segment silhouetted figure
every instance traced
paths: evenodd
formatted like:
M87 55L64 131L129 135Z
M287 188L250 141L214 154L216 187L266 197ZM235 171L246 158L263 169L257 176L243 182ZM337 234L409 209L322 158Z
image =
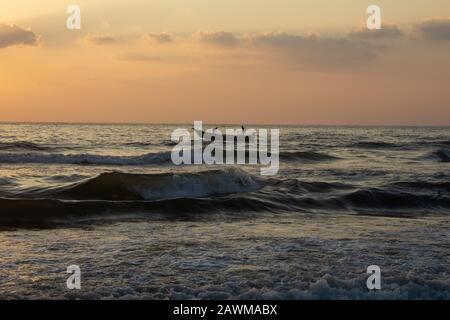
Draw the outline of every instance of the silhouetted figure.
M202 139L204 136L205 132L202 130ZM196 132L196 129L194 128L191 129Z

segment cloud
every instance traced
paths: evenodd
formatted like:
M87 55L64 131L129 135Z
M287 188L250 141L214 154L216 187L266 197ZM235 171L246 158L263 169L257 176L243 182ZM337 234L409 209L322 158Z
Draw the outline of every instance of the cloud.
M236 48L240 54L245 53L257 53L260 58L266 60L274 60L278 63L294 66L328 68L338 68L357 65L372 61L378 57L378 53L382 48L361 39L349 36L337 37L331 37L315 35L299 35L287 33L278 33L274 32L262 34L239 36L231 32L222 31L216 32L209 32L201 31L192 35L191 38L204 43L208 43L221 48ZM118 59L124 61L162 61L162 57L135 52L120 55ZM169 35L164 33L152 33L145 35L158 42L163 42L173 41ZM391 36L395 33L389 28ZM192 53L195 56L198 52L194 50ZM228 50L221 53L229 54ZM172 48L177 51L177 46Z
M168 43L170 43L174 41L171 35L165 32L159 33L152 33L154 32L146 34L148 35L146 36L153 41L155 41L161 44Z
M366 62L377 58L377 48L366 42L348 37L340 38L325 37L313 35L305 36L286 33L279 33L273 32L260 35L247 35L244 37L239 37L230 32L221 31L219 32L198 32L193 36L200 41L213 44L222 47L237 47L261 50L265 53L270 53L275 54L278 59L283 59L284 62L299 63L320 64L324 66L337 65L345 65Z
M240 39L230 32L221 31L219 32L208 32L200 31L193 36L200 41L224 47L233 47L239 45L240 41Z
M428 40L449 41L450 39L450 18L437 18L435 19L427 20L420 23L415 26L415 34L420 38Z
M278 54L282 57L292 62L304 62L322 65L323 66L337 66L362 63L375 59L377 56L377 49L366 42L347 38L322 37L314 35L306 36L296 35L285 33L270 33L250 38L254 46L262 46Z
M349 33L349 37L354 39L369 40L387 39L400 38L405 34L395 25L389 24L383 24L382 29L376 30L370 30L367 28L363 28L357 31Z
M24 29L14 24L10 25L5 23L0 23L0 48L5 48L10 46L19 45L25 45L32 46L38 44L38 38L32 31L28 29Z
M116 42L115 38L111 37L112 36L98 35L90 34L85 37L85 39L86 43L96 45L106 45L111 44Z

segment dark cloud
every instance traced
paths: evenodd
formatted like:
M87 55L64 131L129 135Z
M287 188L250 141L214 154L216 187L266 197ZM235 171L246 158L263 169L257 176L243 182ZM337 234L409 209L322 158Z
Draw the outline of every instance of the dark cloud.
M209 43L224 47L233 47L239 45L240 41L238 37L236 37L233 33L229 32L222 31L218 32L205 32L201 31L196 34L196 38L203 42Z
M284 58L294 62L304 62L318 64L324 66L342 66L370 61L377 57L377 49L373 46L365 42L348 38L319 37L314 35L308 36L294 35L286 33L270 33L251 38L251 43L256 46L262 46L279 54L281 58Z
M415 32L420 38L428 40L450 41L450 18L445 18L441 19L433 19L425 21L420 23L415 26Z
M367 28L363 28L357 31L349 33L349 37L355 39L367 40L388 39L400 38L405 34L395 25L383 24L382 28L378 30L370 30Z
M116 41L113 37L109 36L101 35L96 35L90 34L85 37L85 41L89 44L98 45L105 45L115 43Z
M162 44L166 43L170 43L174 41L171 35L167 33L163 32L164 33L148 33L147 36L150 39L157 42Z
M38 44L38 38L31 30L23 29L15 24L11 25L3 23L0 23L0 48L5 48L10 46L19 45L28 45L30 46Z

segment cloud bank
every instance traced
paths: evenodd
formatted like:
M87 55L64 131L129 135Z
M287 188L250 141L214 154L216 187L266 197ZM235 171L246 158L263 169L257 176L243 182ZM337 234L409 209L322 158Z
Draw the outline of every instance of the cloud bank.
M286 33L270 33L252 38L252 42L258 46L264 46L277 52L282 54L291 60L297 60L310 62L314 62L326 65L335 64L351 64L363 62L375 59L377 55L376 49L368 43L344 38L321 37L314 35L308 36L294 35Z
M152 32L145 35L151 40L157 42L161 44L168 43L170 43L174 41L171 35L165 32L160 33L156 33Z
M4 48L17 45L23 45L32 46L38 44L38 38L31 30L25 29L13 24L11 25L4 23L0 23L0 48Z
M415 28L416 34L421 38L427 40L450 41L450 18L442 18L444 19L438 18L440 19L433 19L424 21L416 25Z
M231 32L219 31L221 32L210 32L200 31L194 35L195 38L202 42L216 45L224 47L233 47L239 45L240 41L240 39Z
M378 49L367 42L349 37L330 37L315 35L299 35L281 32L282 33L272 32L263 34L255 35L238 36L231 32L219 31L221 32L212 32L200 31L195 34L194 38L203 43L211 44L219 47L237 47L246 50L258 50L264 53L272 55L280 62L295 64L304 62L312 64L319 64L325 66L333 66L355 64L370 61L376 58Z
M402 37L404 34L396 25L390 24L383 24L382 29L378 30L370 30L367 28L361 28L360 30L349 33L349 37L355 39L367 40L390 39L394 39Z
M253 53L257 53L260 58L295 67L331 68L336 69L367 64L377 59L383 51L391 45L393 40L405 39L404 43L411 39L397 25L384 23L381 30L371 30L364 28L338 36L318 35L306 35L283 32L270 32L262 34L249 34L241 35L227 31L198 31L188 38L184 39L174 39L171 35L164 32L160 33L147 33L146 36L153 41L159 43L181 43L183 50L189 50L192 41L214 47L218 50L219 55L230 51L225 50L221 52L219 50L232 48L234 54ZM415 35L419 34L421 38L435 40L450 40L450 18L427 20L415 25ZM159 61L153 55L133 53L132 55L121 55L122 60L147 61ZM172 46L170 50L177 50L178 46Z

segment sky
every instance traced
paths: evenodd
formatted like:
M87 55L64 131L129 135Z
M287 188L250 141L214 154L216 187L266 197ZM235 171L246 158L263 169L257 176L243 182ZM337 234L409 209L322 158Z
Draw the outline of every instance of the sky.
M73 0L68 2L59 0L0 0L0 121L63 122L190 123L198 119L208 123L362 125L450 125L450 0L379 0L375 1L355 0L187 0ZM381 8L382 30L367 30L367 6L377 4ZM72 3L81 8L81 30L70 30L66 28L67 8Z

